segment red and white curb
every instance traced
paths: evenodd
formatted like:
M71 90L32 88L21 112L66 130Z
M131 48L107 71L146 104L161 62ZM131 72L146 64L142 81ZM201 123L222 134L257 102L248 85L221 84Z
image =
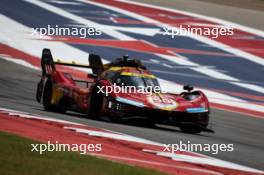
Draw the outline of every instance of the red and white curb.
M45 142L50 141L58 141L61 143L73 143L77 144L86 143L98 143L102 144L102 151L99 153L90 153L88 154L116 161L138 166L156 169L171 174L233 174L264 174L263 171L222 160L196 153L192 152L182 152L178 151L175 153L167 152L163 151L165 146L160 143L154 142L149 140L120 133L98 128L96 128L73 122L28 113L4 108L0 108L0 131L6 131L26 137Z

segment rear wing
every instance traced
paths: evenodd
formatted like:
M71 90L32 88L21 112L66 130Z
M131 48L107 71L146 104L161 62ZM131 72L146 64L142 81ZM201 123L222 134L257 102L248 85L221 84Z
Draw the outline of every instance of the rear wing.
M80 64L76 64L75 62L62 62L59 60L58 60L54 62L55 65L59 65L68 66L74 67L87 68L93 68L89 65Z
M129 59L127 55L123 56L123 58L118 58L114 61L110 63L103 65L101 58L99 55L91 54L89 54L89 59L88 57L89 65L77 64L74 62L63 62L59 61L55 62L52 56L50 49L44 48L42 52L41 62L42 72L42 76L49 75L54 71L56 70L56 66L54 65L60 65L76 67L84 68L88 68L92 69L92 73L96 75L100 75L103 71L115 66L126 67L124 66L131 67L145 69L146 71L146 67L142 64L140 60L136 59Z
M46 76L51 74L52 72L56 70L52 55L50 50L46 48L44 48L42 52L41 60L42 76Z
M83 68L88 68L92 69L93 74L99 75L103 70L103 64L101 60L100 56L93 54L89 54L89 65L79 64L74 63L76 62L61 62L60 60L54 61L53 57L51 53L50 49L44 48L42 52L41 63L42 72L42 76L46 76L49 75L56 70L56 65L60 65L67 66Z

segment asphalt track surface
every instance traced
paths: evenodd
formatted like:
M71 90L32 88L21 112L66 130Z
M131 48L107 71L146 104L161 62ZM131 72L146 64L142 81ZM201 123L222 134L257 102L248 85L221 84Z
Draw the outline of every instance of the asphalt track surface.
M0 107L8 108L55 118L87 124L91 126L103 128L136 136L163 143L171 144L175 143L191 141L191 143L206 143L213 144L217 143L234 144L235 150L231 153L219 152L219 154L214 155L204 152L202 153L225 160L255 168L262 170L264 170L264 162L263 158L264 142L263 136L264 130L264 120L240 114L213 109L211 115L211 121L213 129L216 133L202 133L198 135L185 134L179 131L178 128L171 128L142 126L138 126L137 123L128 125L124 123L119 124L100 121L90 119L83 115L74 113L60 114L44 111L41 105L36 102L35 97L36 86L39 79L40 72L0 59ZM41 20L35 18L26 14L29 9L24 11L24 15L18 16L9 9L10 6L6 2L7 6L3 6L3 13L25 25L31 26L31 22L33 23ZM242 79L241 74L236 75L230 67L230 71L226 65L219 65L220 70L221 69L226 66L226 69L237 76ZM76 47L88 52L96 48L91 46L89 49L77 45ZM242 66L251 66L251 70L256 66L243 61L241 61ZM221 81L218 86L222 88L228 87L227 83ZM253 92L243 89L239 89L243 92L261 95L260 93ZM208 80L203 86L215 84L214 81ZM258 82L259 78L252 73L253 80ZM53 14L58 21L60 22L64 20ZM50 18L50 13L45 12L47 20ZM256 69L260 73L264 73L260 69ZM238 88L230 85L230 89ZM27 4L26 8L33 8ZM116 48L115 53L120 52ZM109 54L110 50L104 54ZM249 78L245 80L251 80L251 76ZM105 48L101 48L101 50L106 50ZM174 75L170 77L174 79ZM256 75L259 75L257 71ZM181 43L181 41L176 43ZM165 77L169 75L164 75ZM201 80L196 82L201 82Z
M1 74L0 75L0 106L3 107L41 115L86 124L90 126L98 127L124 133L158 142L168 144L191 141L191 143L208 143L213 144L217 143L234 144L234 151L230 153L226 152L219 152L219 154L213 155L210 153L202 152L204 154L226 160L262 170L264 162L263 157L264 141L263 137L264 129L264 120L235 113L233 113L212 109L211 120L215 133L202 133L198 135L186 134L181 132L176 128L159 127L155 128L147 126L137 126L138 122L132 122L132 124L120 123L112 123L90 119L83 115L74 113L60 114L44 111L42 106L35 101L35 94L36 86L40 72L31 70L22 66L0 59Z

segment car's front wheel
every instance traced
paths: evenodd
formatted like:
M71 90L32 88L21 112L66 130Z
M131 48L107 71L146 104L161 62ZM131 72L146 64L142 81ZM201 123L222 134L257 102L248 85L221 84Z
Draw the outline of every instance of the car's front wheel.
M115 122L116 121L116 117L114 116L110 116L110 115L107 110L108 106L108 97L103 93L99 91L99 87L97 86L96 86L93 91L91 99L91 104L90 113L93 118L102 120L107 121Z
M179 126L182 132L186 133L195 134L202 132L202 129L194 125L186 124L180 124Z
M188 133L195 134L202 132L204 130L206 130L206 128L208 125L209 117L209 113L202 113L192 116L188 116L189 120L182 121L179 125L179 129L180 128L182 132Z

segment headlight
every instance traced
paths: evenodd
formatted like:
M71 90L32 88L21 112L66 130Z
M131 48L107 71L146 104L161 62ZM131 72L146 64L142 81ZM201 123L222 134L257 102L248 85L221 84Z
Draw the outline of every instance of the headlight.
M125 107L125 105L120 103L109 101L108 106L109 109L115 109L113 110L123 111Z
M188 108L185 110L189 113L198 113L207 112L208 110L206 108L202 107L198 107L196 108Z

